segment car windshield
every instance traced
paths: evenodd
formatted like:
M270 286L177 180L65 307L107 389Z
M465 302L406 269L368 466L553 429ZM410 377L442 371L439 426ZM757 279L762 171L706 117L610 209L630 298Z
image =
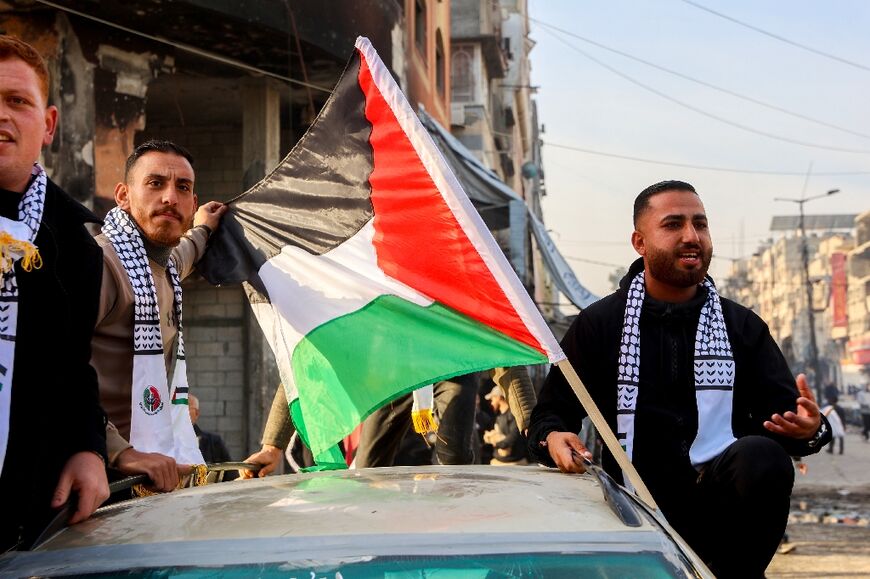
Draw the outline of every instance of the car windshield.
M167 578L239 578L243 577L317 579L421 579L425 578L448 579L556 579L566 578L649 579L688 577L686 573L664 557L661 553L636 552L630 553L517 554L482 556L376 557L337 564L319 564L313 562L309 565L288 564L234 565L218 567L165 567L124 571L124 574L112 573L91 574L84 577L118 577L150 579Z

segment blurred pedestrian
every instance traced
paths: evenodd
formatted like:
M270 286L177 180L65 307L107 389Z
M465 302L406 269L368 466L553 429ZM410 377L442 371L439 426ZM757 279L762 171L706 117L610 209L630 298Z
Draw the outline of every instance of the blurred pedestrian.
M485 397L490 403L495 413L495 423L493 429L485 432L483 439L485 443L492 445L495 450L490 464L498 466L511 465L521 465L528 464L526 441L518 429L516 421L511 411L504 392L501 387L495 385Z
M842 409L836 404L838 400L837 396L828 397L827 403L820 411L827 419L831 428L832 440L828 447L828 453L833 454L834 448L839 440L839 453L841 456L844 452L845 426L842 417Z
M857 400L859 404L863 425L863 431L862 434L866 443L870 438L870 383L868 383L857 393Z

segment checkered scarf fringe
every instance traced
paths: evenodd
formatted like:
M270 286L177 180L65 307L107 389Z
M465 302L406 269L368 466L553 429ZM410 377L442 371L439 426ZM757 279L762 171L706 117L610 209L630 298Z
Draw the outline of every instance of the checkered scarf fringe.
M735 441L731 426L732 406L735 366L718 293L710 280L705 278L703 284L707 291L707 297L702 307L696 333L694 349L694 380L698 413L698 432L690 449L690 460L696 468L714 458ZM617 437L631 460L635 430L635 419L640 383L640 318L645 296L644 272L640 271L632 281L628 290L620 348L617 387Z
M0 473L2 471L8 444L11 409L11 394L13 383L18 314L18 284L14 265L6 272L2 274L2 285L0 285ZM0 232L8 234L20 241L25 241L34 245L42 220L46 194L47 178L45 171L39 164L34 164L31 174L32 182L20 200L18 207L18 221L0 217Z

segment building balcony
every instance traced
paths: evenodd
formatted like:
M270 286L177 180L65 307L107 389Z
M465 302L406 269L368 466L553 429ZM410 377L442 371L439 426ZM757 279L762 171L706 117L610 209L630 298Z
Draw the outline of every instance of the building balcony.
M501 25L501 16L498 4L487 0L453 0L451 4L451 42L472 42L479 43L481 47L483 60L487 70L487 74L490 79L503 78L507 71L507 55L503 45Z

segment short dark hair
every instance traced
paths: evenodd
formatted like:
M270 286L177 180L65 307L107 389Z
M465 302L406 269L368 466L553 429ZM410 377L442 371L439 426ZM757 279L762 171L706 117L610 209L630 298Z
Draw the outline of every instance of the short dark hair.
M686 182L675 180L665 180L652 185L643 190L636 198L634 202L633 215L633 223L636 228L639 219L642 214L649 206L649 199L655 195L667 191L686 191L691 192L697 195L697 192L693 186Z
M129 175L136 162L144 155L153 152L168 153L177 155L186 159L192 167L194 163L193 158L189 151L183 147L177 144L167 140L155 140L151 139L137 146L126 160L124 179L125 183L128 181Z
M19 59L29 66L35 73L40 84L41 93L47 104L48 96L49 72L45 61L38 51L30 45L15 37L6 35L0 35L0 61L15 59Z

